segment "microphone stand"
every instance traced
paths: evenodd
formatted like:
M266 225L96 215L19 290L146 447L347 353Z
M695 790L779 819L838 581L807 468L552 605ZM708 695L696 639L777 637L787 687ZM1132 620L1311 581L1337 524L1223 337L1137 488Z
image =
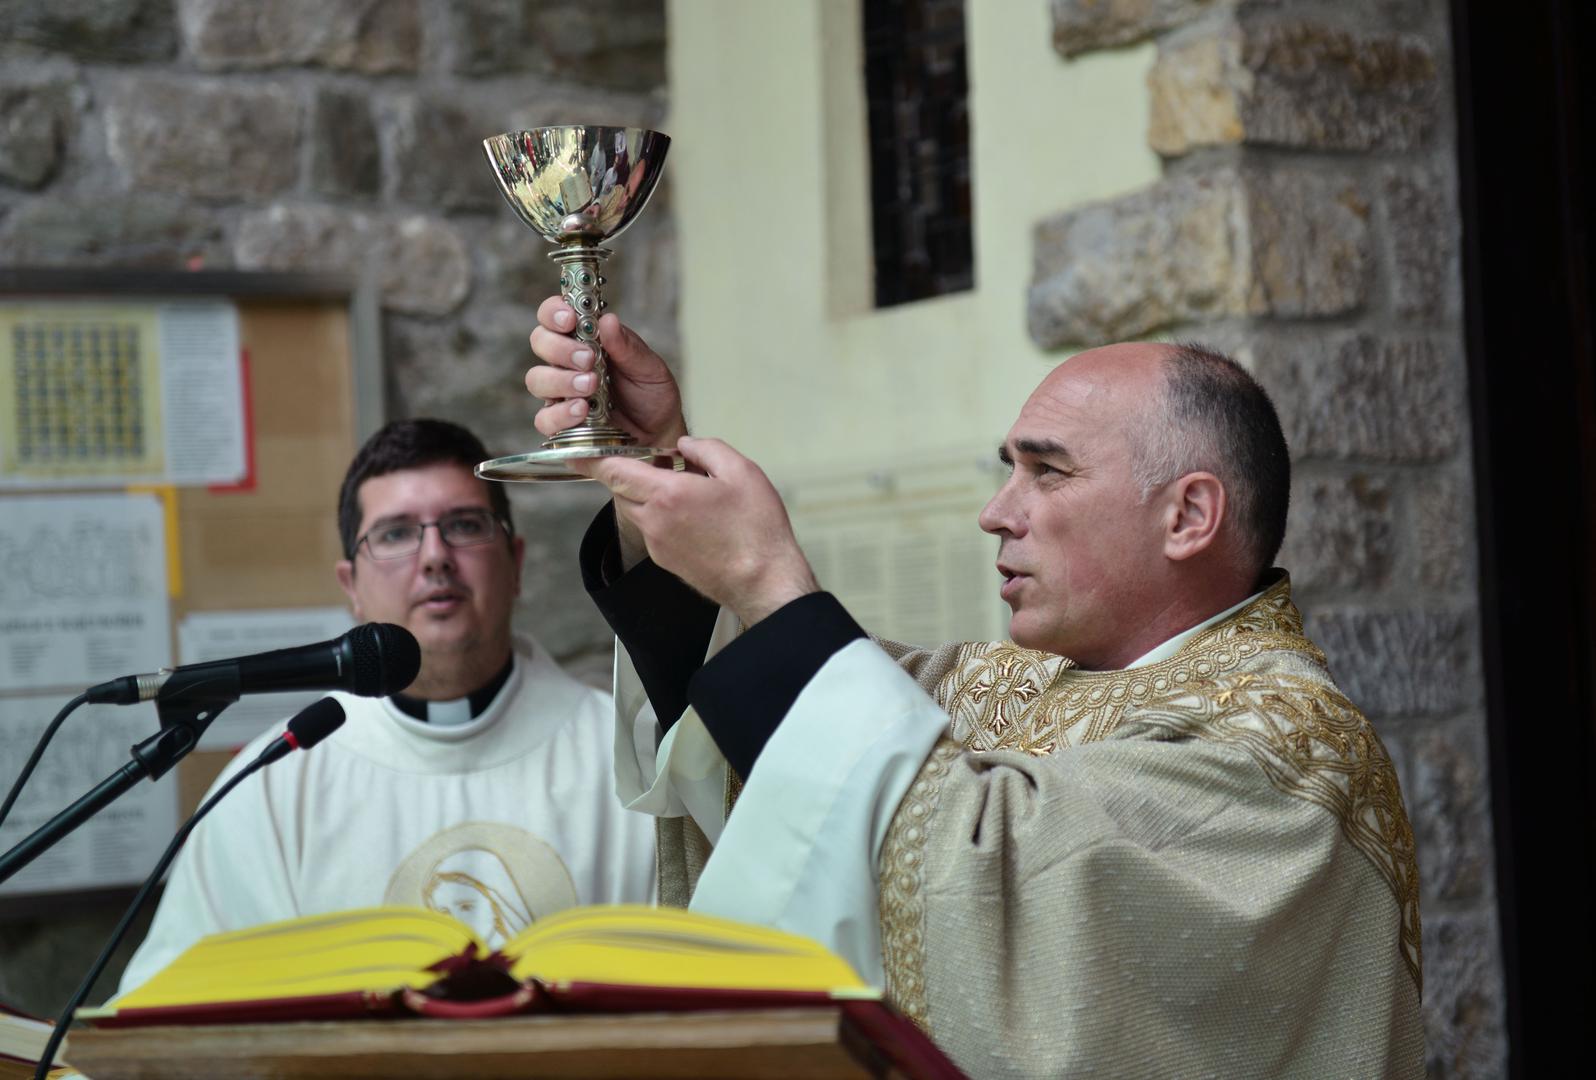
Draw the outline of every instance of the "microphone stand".
M130 747L133 759L0 857L0 884L10 878L144 778L158 779L195 748L201 735L220 712L238 699L239 691L235 680L220 679L221 685L185 686L169 700L157 699L157 709L163 730Z

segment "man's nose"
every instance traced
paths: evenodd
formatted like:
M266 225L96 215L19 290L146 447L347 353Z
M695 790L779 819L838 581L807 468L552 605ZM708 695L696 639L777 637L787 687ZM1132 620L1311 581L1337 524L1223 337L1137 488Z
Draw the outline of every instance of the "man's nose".
M1012 477L988 502L978 516L979 526L986 532L997 535L1021 535L1024 530L1022 517L1018 514L1012 490Z
M424 569L432 569L453 565L453 550L442 540L441 529L437 526L422 529L421 546L418 556L419 562Z

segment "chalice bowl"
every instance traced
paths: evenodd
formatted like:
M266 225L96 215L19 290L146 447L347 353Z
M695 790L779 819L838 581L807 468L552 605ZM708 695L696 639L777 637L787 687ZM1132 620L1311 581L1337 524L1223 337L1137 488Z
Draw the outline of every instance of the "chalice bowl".
M502 481L586 480L566 465L573 459L619 456L641 458L673 455L674 451L637 445L636 437L612 424L610 417L612 384L596 326L605 306L601 267L612 252L600 244L622 232L639 214L655 187L671 139L664 134L641 128L571 125L510 132L485 139L483 146L504 197L520 220L556 247L548 256L560 266L560 293L577 314L575 336L593 351L595 383L586 420L547 439L539 450L485 461L474 470L480 478Z

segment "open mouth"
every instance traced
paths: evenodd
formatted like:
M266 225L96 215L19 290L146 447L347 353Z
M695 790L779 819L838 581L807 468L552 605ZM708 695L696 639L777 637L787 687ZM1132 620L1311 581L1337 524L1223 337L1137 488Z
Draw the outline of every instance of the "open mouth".
M417 606L429 611L440 611L452 609L464 602L464 595L458 591L446 589L440 589L426 594L417 602Z

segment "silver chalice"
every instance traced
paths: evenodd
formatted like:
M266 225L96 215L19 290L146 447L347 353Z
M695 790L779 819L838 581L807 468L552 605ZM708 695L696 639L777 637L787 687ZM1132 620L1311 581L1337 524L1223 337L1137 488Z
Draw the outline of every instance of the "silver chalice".
M593 349L595 384L585 421L546 440L539 450L485 461L476 467L477 476L498 481L555 481L587 479L566 466L571 459L617 456L644 458L670 455L674 451L637 445L636 438L610 422L611 382L596 325L604 309L602 264L613 253L600 244L618 235L637 217L655 187L670 141L669 136L643 128L571 125L512 132L487 138L483 145L505 199L523 222L556 247L548 256L560 266L560 293L577 313L576 337Z

